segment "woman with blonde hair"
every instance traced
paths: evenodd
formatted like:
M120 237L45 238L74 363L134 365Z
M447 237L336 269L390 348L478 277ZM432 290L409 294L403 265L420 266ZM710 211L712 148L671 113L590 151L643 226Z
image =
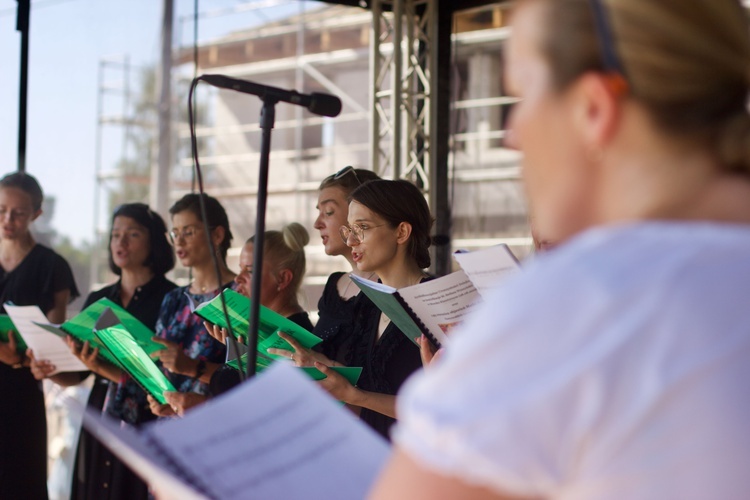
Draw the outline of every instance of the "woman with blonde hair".
M260 298L260 304L287 318L308 330L314 329L309 316L299 302L300 287L305 274L306 260L304 248L309 243L309 233L300 223L292 222L279 230L270 230L265 232ZM246 241L241 250L239 261L240 269L235 278L236 291L251 298L251 282L253 270L255 239L254 235ZM214 372L210 381L210 392L214 395L218 395L238 385L241 379L238 371L227 365L223 365ZM206 399L178 393L165 393L168 401L181 415L186 410L202 402ZM227 330L204 321L205 327L212 336L221 343L226 343Z
M747 499L750 483L746 465L750 460L750 391L746 390L750 372L750 313L745 303L750 293L750 121L747 105L750 82L750 40L747 14L738 0L520 0L515 9L504 74L509 90L521 98L510 121L513 141L525 154L524 181L538 231L561 245L531 262L523 272L503 282L464 326L434 368L410 381L399 396L395 454L375 489L373 498L511 498Z

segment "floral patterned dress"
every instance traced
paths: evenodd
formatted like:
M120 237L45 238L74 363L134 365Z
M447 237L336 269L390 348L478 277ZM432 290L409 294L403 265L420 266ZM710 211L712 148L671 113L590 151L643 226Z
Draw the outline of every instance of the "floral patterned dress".
M211 337L204 327L202 319L191 311L191 298L195 305L211 300L218 295L218 290L203 294L191 294L189 285L175 289L166 294L163 301L159 318L156 325L156 335L164 339L180 344L188 357L214 363L224 363L226 350L224 345ZM194 392L202 394L208 394L208 384L202 383L192 377L173 373L161 367L165 374L179 392ZM231 287L230 283L221 288Z

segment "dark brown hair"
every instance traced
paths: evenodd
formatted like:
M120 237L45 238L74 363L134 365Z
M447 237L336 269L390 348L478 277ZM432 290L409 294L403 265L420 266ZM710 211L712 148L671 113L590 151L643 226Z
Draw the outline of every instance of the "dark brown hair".
M407 250L409 256L413 258L419 267L423 269L430 266L431 260L429 253L429 247L431 243L430 232L433 222L428 205L424 196L414 184L404 180L375 180L364 183L351 194L350 200L358 202L384 219L391 227L396 228L402 221L410 224L412 228Z
M21 190L26 193L31 197L32 207L35 212L41 209L43 200L43 192L36 178L29 174L22 172L17 172L13 173L7 174L0 180L0 188L16 188Z
M112 226L115 218L119 216L131 218L146 229L149 235L149 253L145 263L153 272L155 276L163 275L172 269L175 263L174 251L167 238L167 229L164 221L160 215L152 210L145 203L131 203L122 205L115 209L112 218ZM121 275L121 269L115 265L110 245L109 250L109 267L114 274Z
M228 217L226 211L218 200L206 194L202 194L205 204L207 220L203 220L200 205L200 194L196 193L188 193L179 200L169 209L169 213L173 216L179 212L188 211L192 212L194 215L211 229L222 227L224 228L224 239L220 242L219 247L220 254L223 260L226 261L226 257L231 241L233 237L229 225Z

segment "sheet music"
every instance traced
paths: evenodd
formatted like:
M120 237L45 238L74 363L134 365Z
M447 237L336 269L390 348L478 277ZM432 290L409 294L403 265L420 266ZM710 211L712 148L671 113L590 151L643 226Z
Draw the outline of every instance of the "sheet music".
M519 264L512 252L504 243L479 250L470 252L457 252L452 255L472 282L482 297L505 277L519 269Z
M35 358L39 360L48 360L57 368L53 373L72 371L84 371L89 370L80 360L73 355L63 339L55 335L34 323L48 323L47 319L38 306L18 306L5 304L5 309L29 348L33 350Z
M257 498L272 499L305 498L347 499L364 497L385 461L389 448L386 442L339 405L303 374L284 363L277 363L253 380L191 412L183 419L151 424L147 431L153 440L159 442L183 468L210 485L212 496L223 499Z
M71 412L79 414L83 413L83 424L85 428L124 462L135 472L144 479L155 492L160 500L173 499L197 500L206 498L182 481L174 472L170 470L168 464L143 441L136 430L90 408L84 409L80 403L68 397L64 403Z

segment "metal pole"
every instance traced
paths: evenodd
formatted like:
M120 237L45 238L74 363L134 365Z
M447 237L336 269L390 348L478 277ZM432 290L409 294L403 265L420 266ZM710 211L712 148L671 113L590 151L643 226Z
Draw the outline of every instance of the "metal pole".
M263 266L263 258L265 231L265 217L266 213L269 161L271 146L271 135L275 122L275 107L276 101L271 98L264 98L261 112L260 125L262 132L261 153L260 158L257 201L256 224L253 249L253 270L260 270ZM253 272L251 279L251 305L249 315L248 344L248 358L246 370L248 380L255 375L257 359L258 334L260 307L261 283L262 272Z
M402 124L403 80L402 76L403 72L403 34L404 0L394 0L393 5L393 15L394 19L392 39L393 43L392 76L392 86L391 119L392 127L391 134L392 142L391 146L392 156L393 178L398 180L401 176L402 156Z
M430 56L430 83L431 89L429 126L430 148L429 152L430 202L436 220L434 232L433 263L434 272L439 276L447 274L451 271L451 242L452 220L451 201L449 197L450 115L450 97L451 49L452 13L446 8L445 3L434 0L430 14L432 17L429 28L431 45Z
M370 102L369 110L370 114L370 168L375 172L382 176L380 160L380 143L381 139L380 132L380 116L377 109L379 102L379 95L380 88L378 81L380 75L382 62L381 63L382 9L380 0L373 0L371 4L372 16L372 21L370 37Z
M172 46L174 15L173 0L164 0L163 5L162 35L161 44L160 95L158 106L158 161L156 168L152 168L150 202L152 209L166 218L169 201L169 183L172 155L171 118L171 81L172 59Z
M19 105L18 157L18 172L25 172L26 168L26 141L27 119L27 98L28 76L28 58L30 14L30 0L17 0L17 22L16 29L21 32L20 74Z

